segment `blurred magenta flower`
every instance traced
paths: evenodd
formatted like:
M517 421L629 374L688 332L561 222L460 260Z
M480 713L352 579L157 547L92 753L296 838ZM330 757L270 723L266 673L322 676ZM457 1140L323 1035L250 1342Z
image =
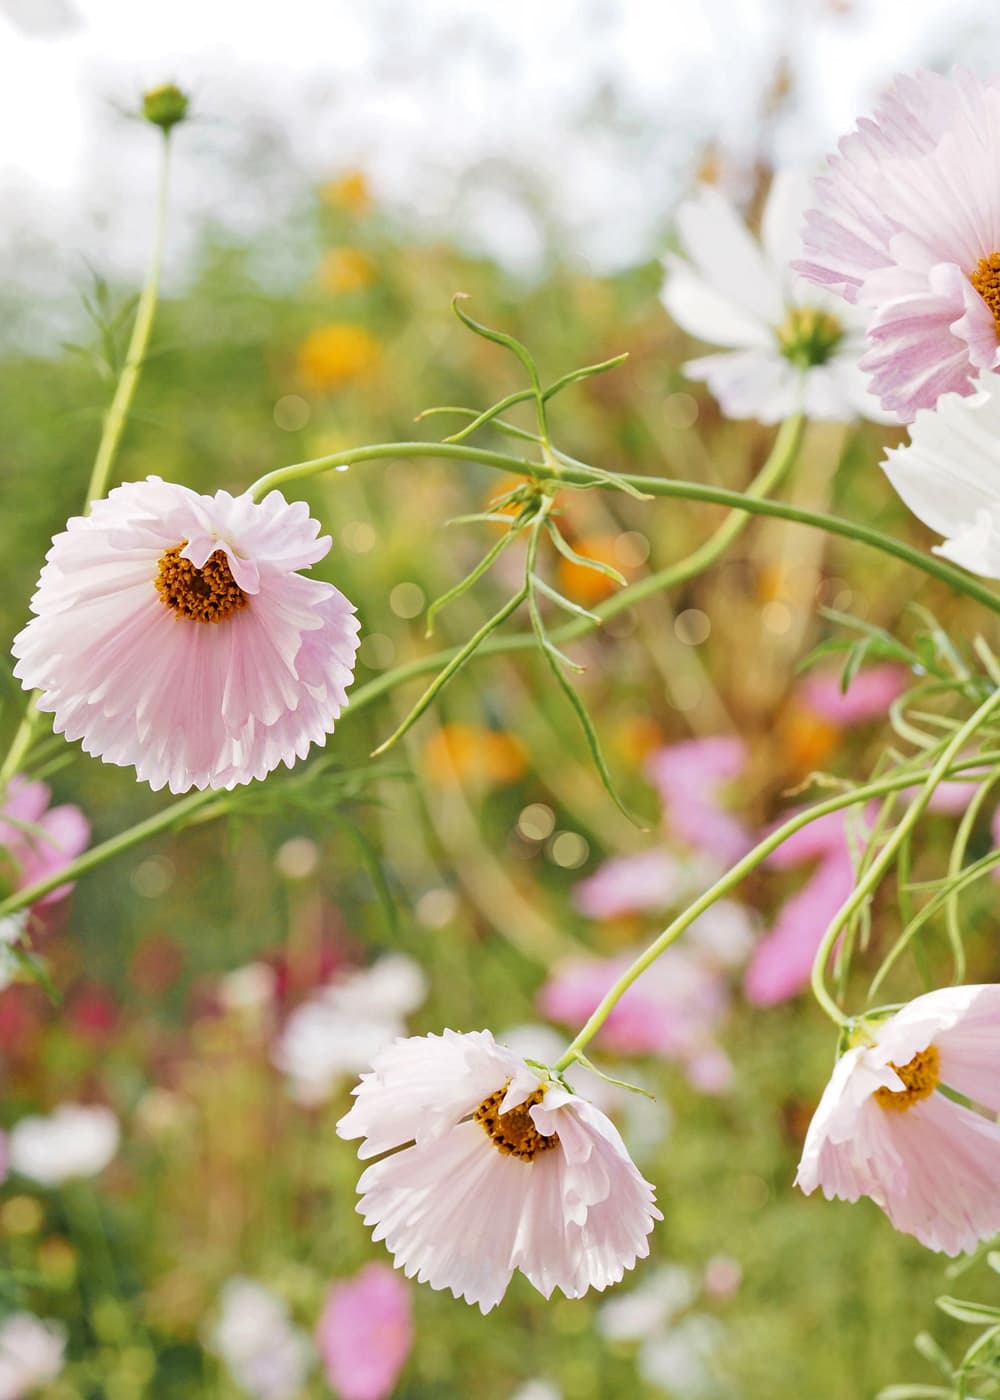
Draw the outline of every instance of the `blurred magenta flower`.
M793 171L779 171L774 178L763 215L759 244L730 203L716 188L705 186L681 205L676 218L684 258L668 254L662 300L673 319L690 334L726 349L684 364L687 377L705 382L726 415L772 423L801 410L815 418L849 421L860 415L884 419L876 400L867 393L857 363L868 318L794 276L789 265L799 250L798 232L811 195L808 177Z
M32 781L16 773L10 780L0 811L0 857L13 864L14 889L25 888L56 873L73 860L86 848L90 837L90 825L80 809L71 804L49 807L51 792L45 783ZM72 884L65 884L51 891L36 902L36 908L56 902L70 892Z
M809 982L813 960L827 926L854 888L854 868L847 840L844 814L838 812L817 819L789 838L770 855L767 864L774 869L789 869L813 861L819 862L804 886L783 905L771 930L756 947L745 977L744 991L748 1001L757 1006L770 1006L797 995Z
M385 1264L373 1262L365 1266L354 1279L338 1282L330 1288L316 1331L316 1339L330 1385L342 1400L386 1400L392 1394L413 1342L413 1325L409 1287L395 1270Z
M259 503L221 491L210 497L152 477L117 487L54 538L31 605L35 616L14 640L15 674L27 689L41 689L40 710L54 714L54 729L108 763L132 767L153 789L233 788L304 757L312 745L323 745L347 699L359 640L354 607L334 586L300 574L326 556L331 544L302 501L290 504L275 490Z
M890 705L907 686L908 674L904 668L889 664L879 664L862 669L852 679L846 692L842 690L839 672L815 672L808 675L799 686L799 698L815 713L838 727L850 727L877 718L885 719Z
M806 1195L820 1187L826 1197L854 1201L866 1194L886 1212L895 1228L913 1235L929 1248L953 1255L974 1250L1000 1230L1000 1083L996 1068L1000 1052L1000 985L946 987L918 997L889 1019L865 1021L852 1047L838 1060L809 1129L796 1180ZM938 1091L945 1088L963 1095L979 1112Z
M747 763L746 747L738 737L717 736L709 738L688 740L656 751L647 761L647 773L659 791L669 829L692 849L730 863L738 859L753 845L750 832L738 818L726 810L723 801L723 789L726 783L740 776Z
M815 182L815 208L807 213L804 244L806 259L795 268L822 287L869 312L869 349L860 363L884 407L910 422L920 408L933 408L943 393L970 394L976 373L1000 367L1000 201L994 176L1000 156L1000 83L961 70L948 77L925 71L898 78L876 107L874 118L860 120L857 130L843 138L826 174Z
M602 1112L496 1042L489 1031L461 1034L448 1030L441 1034L398 1040L380 1053L355 1090L355 1104L336 1126L341 1138L363 1138L359 1157L383 1156L360 1176L358 1209L376 1240L383 1239L403 1273L478 1305L484 1314L499 1303L516 1268L548 1299L557 1287L569 1298L609 1287L650 1250L648 1236L659 1214L652 1189L637 1170L616 1128Z

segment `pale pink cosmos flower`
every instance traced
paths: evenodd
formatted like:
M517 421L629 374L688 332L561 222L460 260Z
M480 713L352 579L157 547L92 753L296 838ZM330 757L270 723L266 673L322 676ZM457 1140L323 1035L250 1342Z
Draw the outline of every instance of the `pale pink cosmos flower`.
M385 1264L374 1262L366 1265L354 1279L338 1282L330 1289L317 1328L316 1339L331 1387L342 1400L386 1400L393 1392L414 1341L410 1290L396 1272Z
M1000 1231L1000 1079L996 1073L1000 1047L1000 985L948 987L921 995L888 1020L864 1022L853 1046L839 1059L809 1129L796 1181L807 1195L819 1187L826 1197L854 1201L865 1194L884 1210L896 1229L912 1234L928 1248L952 1255L970 1251ZM947 1086L980 1107L980 1113L938 1092Z
M810 181L800 172L785 170L775 174L763 213L760 241L754 238L728 200L715 187L704 187L681 205L676 218L684 258L668 255L662 299L670 315L685 331L723 350L687 363L683 369L690 378L705 382L728 416L772 423L800 410L815 418L849 421L860 415L884 420L885 416L867 390L857 363L868 318L864 311L838 306L836 298L809 285L791 271L792 258L799 252L798 232L810 199Z
M90 837L90 825L80 809L71 804L49 807L51 792L46 784L32 781L16 773L10 780L0 810L0 858L12 863L15 889L25 888L56 873L73 860L86 848ZM73 887L66 883L51 891L37 902L37 907L55 902L66 895Z
M691 926L687 943L669 948L625 992L609 1014L599 1033L600 1044L620 1054L653 1054L680 1061L692 1085L707 1094L723 1092L731 1080L732 1066L715 1038L731 1002L725 970L744 959L752 943L752 921L742 906L721 900ZM557 967L539 994L539 1006L546 1016L566 1024L578 1024L586 1020L634 958L634 952L611 958L575 958Z
M0 1400L23 1400L57 1377L63 1371L66 1334L61 1323L40 1319L28 1312L16 1312L8 1315L0 1325Z
M867 120L842 140L826 174L816 182L816 208L807 215L804 243L806 258L795 266L806 278L870 312L869 350L860 362L883 406L909 422L920 408L931 408L944 392L971 393L977 371L1000 368L1000 194L994 174L1000 161L1000 83L957 70L950 78L926 71L898 79Z
M662 910L683 899L691 887L690 867L664 848L654 848L649 850L611 858L603 863L594 873L576 884L573 891L573 901L578 910L589 917L604 919L646 910Z
M331 548L303 502L289 503L275 490L259 503L221 491L210 497L153 477L116 488L54 538L32 602L34 617L14 640L15 674L26 688L42 691L39 708L54 715L54 729L108 763L131 767L155 789L228 788L263 777L282 762L290 766L331 733L353 675L358 628L352 604L333 586L301 575Z
M556 1078L497 1043L489 1031L460 1034L447 1029L443 1034L401 1039L381 1052L354 1091L357 1102L337 1126L342 1138L364 1138L358 1154L364 1159L390 1152L361 1175L359 1211L406 1275L478 1305L484 1314L499 1303L516 1268L547 1298L558 1287L568 1298L608 1287L649 1252L648 1234L661 1215L654 1204L654 1190L636 1169L616 1128L603 1113L565 1088Z

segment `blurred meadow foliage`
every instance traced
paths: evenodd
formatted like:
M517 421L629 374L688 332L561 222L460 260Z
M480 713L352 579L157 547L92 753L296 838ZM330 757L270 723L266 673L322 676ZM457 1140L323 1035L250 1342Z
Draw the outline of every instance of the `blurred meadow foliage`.
M331 1284L384 1257L353 1212L357 1161L334 1131L354 1075L340 1074L320 1102L296 1102L273 1054L289 1015L327 980L401 950L424 970L428 995L406 1021L411 1030L514 1028L542 1020L537 999L554 963L589 950L610 957L655 934L656 913L585 918L572 890L606 858L671 845L643 765L656 749L692 737L740 734L750 759L726 800L748 825L763 831L815 769L850 777L870 771L889 739L884 718L846 729L803 702L801 662L815 646L846 631L821 606L912 638L927 624L910 604L929 606L954 638L971 633L961 602L898 563L779 521L752 520L719 564L677 592L655 595L570 648L586 672L575 680L599 731L616 783L650 830L630 826L602 791L568 705L533 651L477 658L387 756L368 760L420 693L420 679L342 721L324 754L296 772L233 796L224 819L171 833L119 858L45 913L34 942L49 961L55 995L23 982L0 993L3 1125L66 1101L109 1103L123 1122L123 1147L101 1176L48 1191L13 1173L0 1190L0 1306L63 1322L69 1362L45 1398L235 1397L243 1393L210 1343L225 1283L238 1274L265 1284L311 1334ZM547 378L628 351L624 365L566 391L551 408L560 448L601 466L744 488L769 452L772 431L727 420L677 369L692 348L660 307L658 263L598 278L565 257L532 284L443 242L418 242L373 200L362 171L343 171L313 194L294 233L305 254L296 286L278 291L258 274L258 250L206 233L185 293L165 299L116 474L125 481L156 473L199 490L240 489L269 468L362 444L437 434L439 420L413 421L430 404L484 406L523 386L516 361L463 329L448 306L459 290L474 315L527 341ZM904 1375L934 1377L911 1343L922 1327L954 1351L964 1324L934 1313L941 1263L892 1230L873 1206L805 1200L790 1187L803 1136L833 1058L830 1029L810 999L752 1009L736 989L718 1036L734 1067L721 1093L699 1093L674 1063L593 1052L609 1073L642 1080L655 1096L631 1145L664 1210L651 1255L613 1294L547 1304L520 1279L491 1317L414 1284L415 1344L394 1394L405 1400L504 1400L537 1379L567 1400L614 1396L855 1400ZM424 633L426 606L472 568L496 537L495 523L446 524L510 486L487 467L400 458L308 481L301 492L335 544L318 571L359 602L363 638L357 684L470 635L510 594L519 544ZM8 640L22 624L42 552L78 503L129 320L131 290L90 281L91 337L48 357L4 354L0 425L4 454L2 633ZM692 551L723 519L718 507L580 491L560 500L560 525L575 549L637 580ZM875 466L892 429L811 425L789 498L928 543ZM90 818L95 843L162 805L130 776L53 744L40 776ZM994 886L987 879L965 895L972 981L996 980ZM738 893L763 931L803 874L764 868ZM612 1301L662 1287L659 1352L606 1310ZM580 605L593 606L617 586L546 552L543 572ZM946 858L949 826L940 816L941 849L925 842L912 878L935 878ZM876 901L873 947L888 938L898 911L888 890ZM333 1393L318 1362L297 1394L315 1399ZM22 704L12 688L3 698L2 725L12 732ZM900 976L901 995L922 989L916 964Z

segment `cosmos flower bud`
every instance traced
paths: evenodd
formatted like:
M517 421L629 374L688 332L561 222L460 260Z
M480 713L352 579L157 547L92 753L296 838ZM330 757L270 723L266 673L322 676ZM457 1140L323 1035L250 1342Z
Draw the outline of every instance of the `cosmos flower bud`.
M174 84L164 84L148 90L143 96L142 115L149 122L158 126L166 133L186 119L189 106L189 97Z

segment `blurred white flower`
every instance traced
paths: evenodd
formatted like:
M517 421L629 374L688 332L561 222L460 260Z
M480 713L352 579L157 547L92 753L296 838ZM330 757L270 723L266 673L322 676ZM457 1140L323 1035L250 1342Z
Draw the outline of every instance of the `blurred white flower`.
M640 1349L637 1368L643 1380L662 1389L672 1396L682 1396L687 1400L699 1400L720 1394L722 1388L713 1360L722 1350L726 1337L725 1327L716 1319L704 1314L693 1313L684 1318L668 1330L645 1340Z
M372 965L320 990L291 1014L273 1050L273 1062L290 1080L290 1091L295 1101L311 1107L327 1100L340 1077L359 1075L385 1046L406 1032L405 1017L419 1006L426 996L426 982L420 967L405 954L390 954Z
M236 969L222 977L218 985L218 997L223 1008L230 1012L253 1012L262 1010L273 1001L276 985L276 975L274 969L266 963L255 961Z
M234 1276L222 1289L220 1316L208 1339L209 1346L223 1361L237 1385L256 1400L291 1400L299 1394L314 1360L311 1342L306 1333L292 1325L285 1303L264 1286L246 1277Z
M510 1398L510 1400L562 1400L562 1391L552 1383L542 1379L532 1379L519 1388Z
M114 1157L120 1143L120 1128L116 1115L108 1107L63 1104L47 1116L30 1116L22 1119L12 1128L8 1140L10 1169L47 1186L58 1186L71 1179L90 1177L102 1171Z
M896 422L867 391L858 361L863 350L868 313L845 303L793 274L789 265L800 252L800 231L811 196L810 179L796 171L777 172L763 213L760 243L754 239L728 200L715 188L705 187L678 209L677 226L685 258L668 254L662 300L669 314L686 332L726 350L685 364L688 377L705 382L728 416L772 423L801 410L813 418L849 421L860 415L881 422Z
M22 936L28 920L28 911L24 911L0 919L0 991L12 984L18 969L18 960L12 949Z
M59 1324L42 1320L27 1312L17 1312L6 1317L0 1326L0 1400L20 1400L41 1385L55 1378L62 1369L66 1339L64 1330Z
M637 1287L617 1294L600 1305L597 1316L597 1329L603 1336L616 1341L643 1340L661 1331L678 1313L691 1306L697 1294L696 1283L690 1271L678 1265L668 1265L650 1272Z

